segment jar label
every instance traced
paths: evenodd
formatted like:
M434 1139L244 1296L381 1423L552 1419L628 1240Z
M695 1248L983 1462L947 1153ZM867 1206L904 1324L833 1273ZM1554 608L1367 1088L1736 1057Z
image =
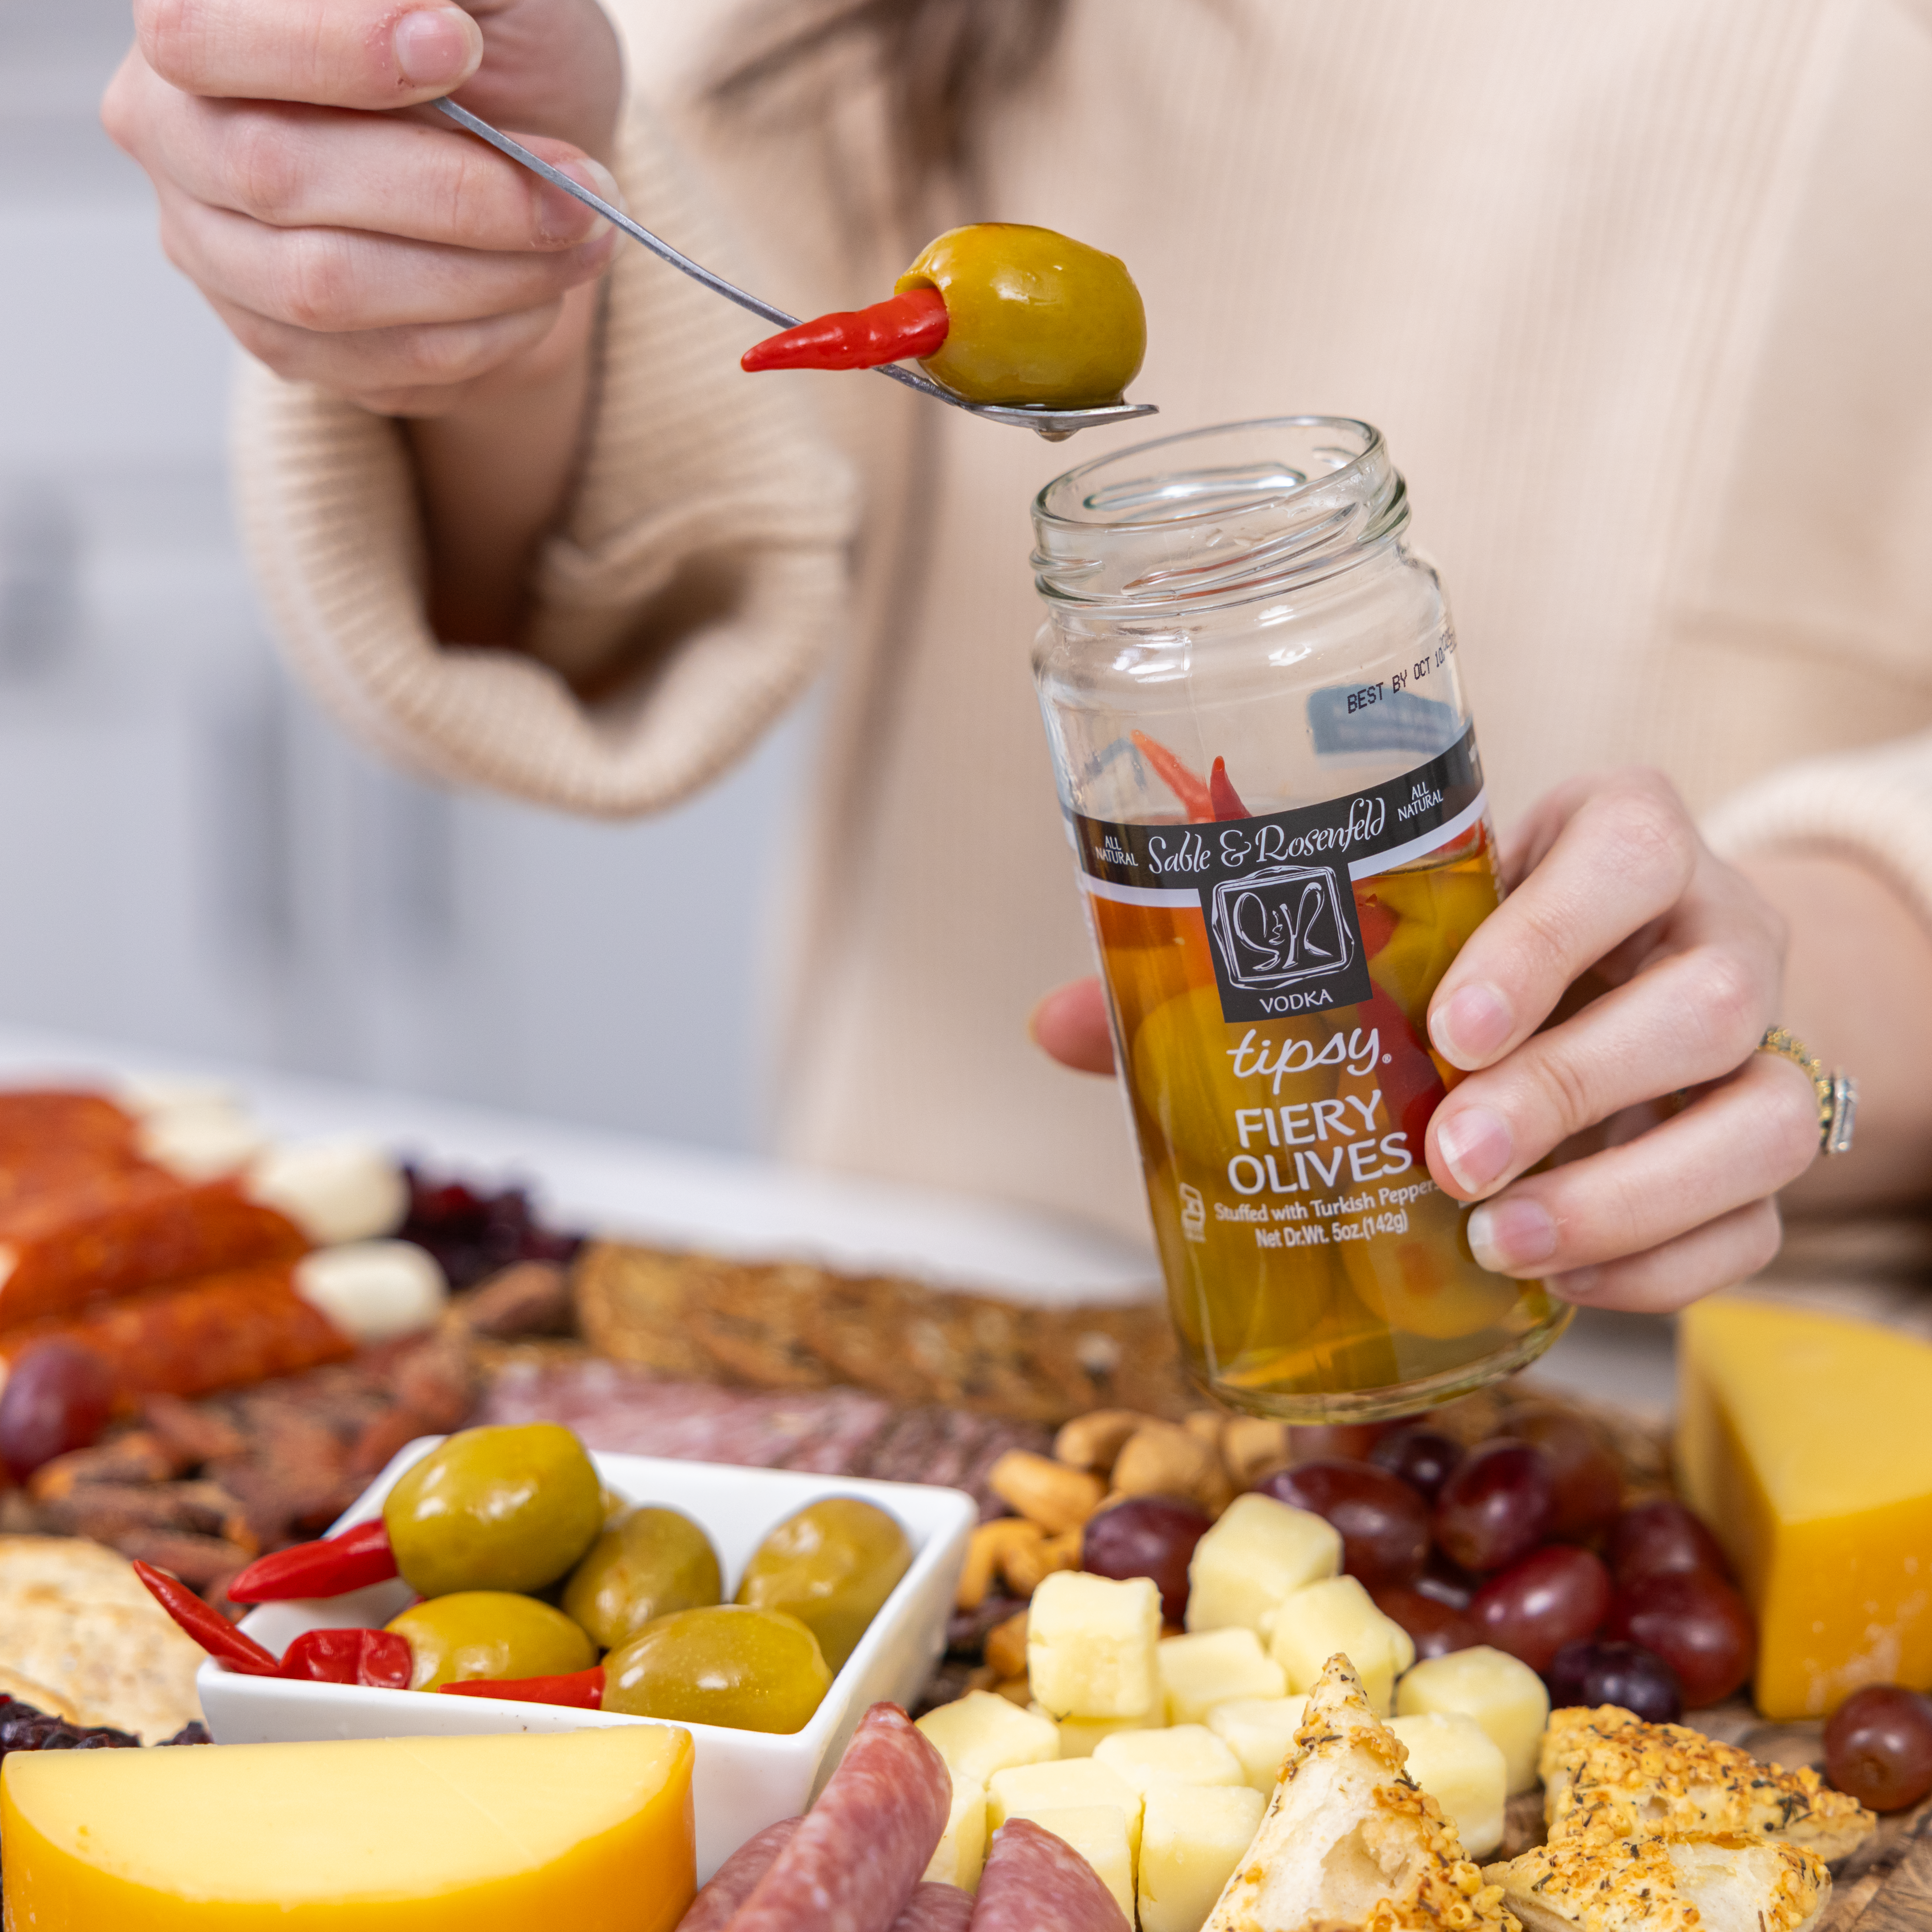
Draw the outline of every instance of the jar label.
M1224 1020L1230 1022L1277 1018L1362 1002L1372 992L1352 884L1412 862L1461 835L1485 809L1482 771L1472 725L1448 752L1396 778L1314 806L1216 822L1120 824L1070 813L1070 826L1088 890L1100 897L1147 904L1198 904L1205 922Z

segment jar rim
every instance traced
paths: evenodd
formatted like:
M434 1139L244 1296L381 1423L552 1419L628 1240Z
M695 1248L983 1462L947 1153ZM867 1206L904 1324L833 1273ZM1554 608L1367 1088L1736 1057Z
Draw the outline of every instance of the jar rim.
M1300 414L1210 425L1144 440L1093 459L1052 479L1036 494L1032 508L1039 543L1032 557L1039 592L1051 602L1145 614L1164 605L1198 610L1244 601L1349 567L1398 535L1408 520L1406 484L1390 461L1385 439L1372 424L1348 416ZM1150 539L1162 533L1186 544L1192 533L1226 525L1232 514L1285 512L1285 527L1203 562L1181 560L1100 591L1070 580L1101 574L1103 560L1058 548L1105 536ZM1357 446L1331 466L1305 470L1276 460L1267 476L1258 464L1245 469L1170 472L1168 483L1146 460L1157 452L1280 432L1335 434ZM1139 465L1141 474L1123 482L1121 507L1130 512L1148 502L1166 505L1157 514L1070 514L1066 503L1095 504L1094 478L1126 465ZM1295 520L1295 505L1324 513ZM1327 454L1316 444L1302 454Z

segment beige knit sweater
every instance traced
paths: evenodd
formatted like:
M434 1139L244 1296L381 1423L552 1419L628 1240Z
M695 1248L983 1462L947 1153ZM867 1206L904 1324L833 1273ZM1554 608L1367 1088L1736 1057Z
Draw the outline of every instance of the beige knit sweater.
M1161 429L1304 410L1361 415L1383 428L1413 490L1416 538L1446 578L1496 804L1505 819L1567 772L1636 759L1668 771L1729 850L1823 842L1867 860L1932 918L1932 0L1073 0L1070 30L1039 84L1006 104L974 205L926 211L928 230L968 217L1040 221L1122 254L1146 296L1152 346L1135 393L1161 405ZM1107 446L1091 436L1068 452L968 419L869 376L742 376L735 358L758 326L633 249L614 272L602 395L581 491L542 563L538 658L438 647L424 628L410 479L391 424L254 371L240 405L242 488L256 564L296 667L350 728L423 772L590 813L646 812L720 772L824 665L832 667L832 730L784 963L790 994L781 1142L800 1158L1144 1225L1128 1133L1114 1094L1046 1064L1023 1031L1034 1000L1090 963L1030 677L1029 497L1059 469ZM879 151L872 103L855 82L832 115L728 128L640 106L619 170L633 209L670 238L804 314L875 298L919 242L866 188ZM624 695L586 710L544 661L571 674L633 663Z

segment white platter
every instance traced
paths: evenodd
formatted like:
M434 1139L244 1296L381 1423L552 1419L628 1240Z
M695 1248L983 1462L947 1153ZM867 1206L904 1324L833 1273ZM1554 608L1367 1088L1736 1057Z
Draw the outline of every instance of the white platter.
M831 1496L854 1496L874 1503L898 1520L914 1548L914 1559L803 1730L787 1736L693 1724L698 1874L702 1883L738 1846L767 1825L806 1810L866 1709L881 1699L904 1704L916 1695L939 1656L976 1504L963 1492L950 1489L598 1453L592 1459L605 1485L629 1501L680 1508L704 1527L719 1556L729 1601L751 1554L772 1527L809 1503ZM647 1720L530 1703L253 1677L227 1671L209 1659L198 1672L197 1687L209 1730L218 1744L570 1730ZM264 1605L249 1614L240 1628L279 1654L298 1634L315 1628L380 1625L409 1604L412 1594L399 1581L336 1598ZM334 1528L338 1531L375 1516L400 1473L444 1439L430 1436L407 1444Z

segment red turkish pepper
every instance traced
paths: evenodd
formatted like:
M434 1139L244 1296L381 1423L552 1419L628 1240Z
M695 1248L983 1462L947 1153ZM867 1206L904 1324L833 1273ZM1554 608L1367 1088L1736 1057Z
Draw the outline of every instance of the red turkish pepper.
M1211 814L1216 821L1226 821L1244 818L1251 815L1235 790L1226 772L1224 758L1216 755L1211 768L1208 788Z
M244 1568L227 1587L230 1600L243 1604L334 1597L395 1578L398 1570L383 1521L379 1516L329 1538L298 1545L260 1558Z
M1190 820L1208 820L1216 816L1208 785L1163 745L1137 729L1130 732L1131 741L1174 795Z
M533 1702L555 1706L591 1710L601 1709L605 1679L604 1668L600 1664L574 1673L506 1680L470 1679L446 1683L437 1688L444 1694L490 1699Z
M399 1633L363 1627L310 1630L296 1637L283 1656L278 1674L291 1679L396 1689L409 1688L412 1672L413 1658L408 1640Z
M785 368L862 369L934 354L946 340L950 322L944 299L936 288L916 287L857 311L835 312L794 326L755 344L741 357L741 368L748 372Z
M259 1642L238 1629L178 1580L137 1558L133 1566L138 1578L178 1625L211 1655L242 1673L273 1677L282 1674L281 1661Z

